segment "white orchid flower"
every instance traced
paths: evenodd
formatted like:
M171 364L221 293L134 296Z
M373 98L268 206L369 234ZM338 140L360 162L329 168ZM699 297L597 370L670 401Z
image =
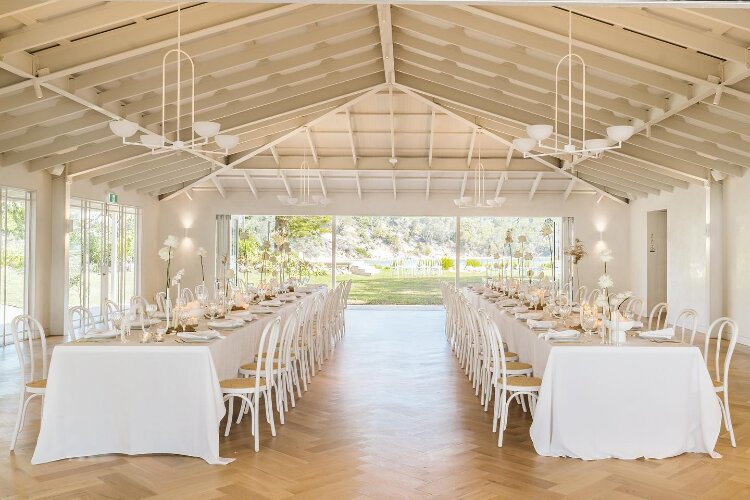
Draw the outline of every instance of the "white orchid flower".
M171 248L175 248L178 246L179 242L176 236L170 235L169 235L164 242L164 245Z
M169 260L171 252L171 251L170 247L166 246L164 247L163 247L158 251L158 255L161 259L165 261Z

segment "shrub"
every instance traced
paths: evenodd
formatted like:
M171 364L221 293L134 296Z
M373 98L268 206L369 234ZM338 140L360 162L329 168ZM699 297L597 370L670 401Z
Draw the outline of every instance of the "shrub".
M477 259L467 259L466 262L466 267L478 268L482 266L481 262Z
M448 257L442 257L441 260L441 266L444 271L450 270L450 269L454 268L455 264L454 260Z

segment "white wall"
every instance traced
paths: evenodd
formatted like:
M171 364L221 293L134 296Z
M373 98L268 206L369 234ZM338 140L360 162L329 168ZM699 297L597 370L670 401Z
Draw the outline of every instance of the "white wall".
M159 242L171 234L183 238L173 261L173 269L186 268L184 283L190 286L200 282L200 269L196 251L201 245L210 252L206 262L206 279L208 283L214 279L215 245L215 218L216 214L293 215L334 215L489 216L574 216L576 236L584 242L591 254L582 261L579 270L582 284L593 286L602 271L602 265L595 256L605 241L614 251L616 259L610 270L617 287L624 289L629 288L629 226L628 207L606 199L596 204L597 197L590 195L573 195L564 203L561 195L538 194L531 202L527 196L509 196L502 209L458 209L448 194L434 193L427 202L423 193L399 193L397 201L390 193L364 193L363 200L359 200L356 193L333 193L331 205L302 209L280 205L274 193L263 193L257 201L248 191L228 191L225 200L214 190L197 190L192 193L193 202L184 195L162 203ZM164 281L165 267L162 263L161 272ZM189 238L184 239L186 227Z
M724 236L723 240L724 284L723 288L724 304L724 309L723 313L737 321L742 342L750 346L750 308L748 304L750 297L750 233L750 175L742 178L728 178L724 180L723 207L724 214L723 221Z
M647 213L656 210L667 210L667 298L672 310L671 316L685 308L694 308L699 314L699 328L704 332L712 318L710 289L712 285L711 269L707 244L708 225L706 217L707 195L706 188L700 185L692 185L687 189L676 189L671 193L665 192L660 195L637 200L631 204L631 217L630 252L633 289L634 295L646 298L648 289L647 274L647 254L648 250ZM722 276L713 276L713 280L720 280Z

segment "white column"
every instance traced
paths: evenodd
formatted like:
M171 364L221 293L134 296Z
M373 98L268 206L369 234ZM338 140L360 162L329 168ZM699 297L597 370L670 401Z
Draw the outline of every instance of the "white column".
M460 286L460 269L461 247L461 220L460 216L456 216L455 231L455 240L456 244L455 251L455 286L458 287Z
M331 259L332 265L332 271L331 282L332 290L336 285L336 260L337 238L336 234L337 230L337 219L335 215L331 218L332 242L332 255Z
M69 233L72 228L72 224L70 220L70 191L71 181L64 176L53 178L51 194L51 210L49 215L51 223L50 248L54 249L50 256L49 283L49 335L63 335L66 329L66 313L68 306L69 278Z

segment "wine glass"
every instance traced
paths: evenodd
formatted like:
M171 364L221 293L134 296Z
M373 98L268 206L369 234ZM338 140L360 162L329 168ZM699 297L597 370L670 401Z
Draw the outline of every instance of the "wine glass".
M583 304L581 307L580 317L581 327L584 329L584 333L586 338L586 342L591 342L593 330L596 326L597 320L595 312L588 304Z
M109 318L115 331L119 334L121 334L121 330L123 317L122 313L118 311L110 313Z
M146 307L146 314L150 324L157 310L157 305L155 304L148 304Z
M187 324L189 319L189 310L186 308L182 308L179 310L178 317L178 321L180 329L184 332L186 331Z
M572 306L566 300L564 304L563 302L559 307L560 316L562 320L565 327L567 327L568 323L568 319L572 311Z

